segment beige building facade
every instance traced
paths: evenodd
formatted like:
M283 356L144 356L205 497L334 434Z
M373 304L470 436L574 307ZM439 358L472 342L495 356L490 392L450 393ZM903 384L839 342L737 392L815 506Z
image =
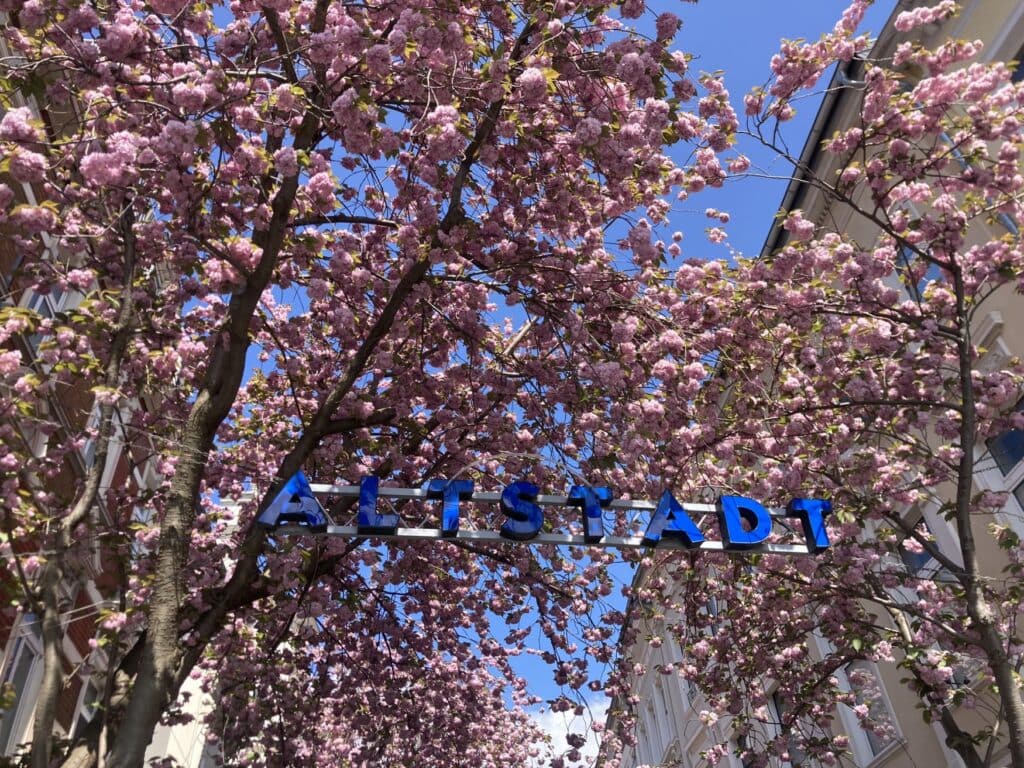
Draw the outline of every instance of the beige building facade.
M729 718L715 719L702 692L675 674L656 674L656 669L677 669L688 661L667 627L678 623L679 617L657 615L653 618L633 617L638 643L622 652L649 673L636 676L632 696L637 719L635 747L627 747L620 768L655 766L694 768L708 764L708 751L723 743L729 746L719 765L729 768L749 768L740 757L746 744L736 737ZM841 686L855 694L868 680L878 697L871 704L871 715L888 721L892 726L874 733L863 730L849 706L838 705L835 729L848 737L848 753L837 756L839 764L861 768L965 768L960 756L946 745L942 726L923 720L918 696L905 684L906 670L865 660L853 662L835 672ZM952 38L984 41L982 61L1021 61L1024 57L1024 4L1016 0L964 0L957 16L942 24L935 24L916 34L926 45ZM1008 493L1008 500L994 522L1008 525L1024 538L1024 431L1010 431L993 438L975 454L976 489ZM838 157L819 151L822 140L855 123L860 109L859 77L863 71L861 62L853 61L835 74L827 90L798 164L812 169L817 178L830 178L838 167ZM1024 299L1009 286L989 297L976 316L972 327L975 344L985 350L979 367L1001 367L1014 357L1024 359ZM786 212L799 209L823 231L845 232L861 243L872 243L878 234L873 225L841 204L832 202L798 173L789 183L781 207ZM939 502L907 510L905 520L912 525L926 525L942 553L959 562L956 531L939 513ZM887 57L904 38L892 25L896 14L922 2L899 2L871 52L871 58ZM978 524L979 559L997 573L1007 561L982 521ZM765 680L770 700L760 739L781 738L778 726L785 706ZM987 231L976 231L978 239L1019 234L1017 222L999 215ZM907 553L903 563L915 573L939 575L939 564L926 556ZM787 232L777 222L767 237L761 256L772 254L784 244ZM954 713L969 728L985 725L983 710L961 708ZM820 765L793 750L787 763L774 762L775 768L806 768ZM808 653L822 657L829 652L821 637L808 638ZM1005 747L997 745L987 759L990 766L1006 766ZM968 663L961 671L959 683L969 689L977 676ZM614 702L607 728L622 728L614 713L624 702ZM1014 80L1024 79L1024 64L1016 64ZM658 648L649 642L650 637L663 638ZM648 576L640 572L639 584ZM1017 407L1024 407L1024 394Z

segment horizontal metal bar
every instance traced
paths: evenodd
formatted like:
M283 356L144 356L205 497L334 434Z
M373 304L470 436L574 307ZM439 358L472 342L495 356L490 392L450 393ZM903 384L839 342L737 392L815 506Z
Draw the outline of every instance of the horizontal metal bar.
M428 528L397 528L394 534L372 534L360 533L358 526L344 526L330 525L322 532L314 532L304 526L281 526L275 533L286 535L321 536L344 538L365 538L399 540L440 540L447 539L480 542L511 542L497 531L460 530L453 536L445 536L440 529ZM582 535L547 533L540 533L532 539L512 542L517 544L596 547L609 548L647 548L641 536L605 536L597 543L588 543ZM808 555L810 550L804 545L768 543L750 549L732 550L741 553L764 553L794 555ZM703 551L720 552L727 551L721 541L706 541L696 548ZM671 539L663 539L655 548L660 549L685 549L681 542Z
M380 498L406 500L426 500L428 497L425 489L380 486L376 495ZM309 485L314 494L356 498L360 495L360 486L356 485L314 484ZM605 508L615 510L654 511L657 507L657 501L645 500L613 499ZM538 495L535 501L539 506L567 506L569 497L562 495ZM717 505L702 503L684 503L680 506L688 512L703 514L714 514L717 510ZM499 503L501 499L501 492L474 492L468 500L474 502ZM785 517L784 510L768 509L772 517Z

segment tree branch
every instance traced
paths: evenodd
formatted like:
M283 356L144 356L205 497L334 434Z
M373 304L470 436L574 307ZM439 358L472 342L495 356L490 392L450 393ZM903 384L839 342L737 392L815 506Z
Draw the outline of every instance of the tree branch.
M306 226L320 226L330 224L361 224L385 227L391 229L397 229L400 225L394 220L355 215L337 213L320 216L304 217L293 219L289 226L295 228Z
M390 407L379 410L367 417L363 418L355 417L335 419L328 422L321 431L323 436L347 433L362 428L389 423L396 418L396 410Z

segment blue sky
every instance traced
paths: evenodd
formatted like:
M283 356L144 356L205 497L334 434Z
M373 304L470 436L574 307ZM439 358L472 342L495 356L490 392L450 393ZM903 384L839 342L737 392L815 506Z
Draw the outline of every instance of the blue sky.
M778 48L780 39L816 39L835 24L848 3L835 0L788 0L782 3L769 3L762 0L703 0L694 4L672 0L653 0L650 6L655 13L671 10L684 21L676 40L678 47L697 56L691 70L709 72L723 71L726 84L738 112L742 115L742 98L752 87L765 84L769 71L769 61ZM684 256L720 258L729 255L723 246L711 246L702 235L711 222L703 215L706 208L715 207L730 212L732 219L727 228L732 246L745 255L755 255L760 251L785 190L786 179L731 178L722 190L711 190L694 196L674 209L669 231L684 231ZM820 102L818 98L804 101L783 136L796 154L801 149ZM759 167L775 175L788 177L789 167L747 143L743 149L754 162L754 170ZM892 0L878 0L869 11L861 29L876 34L882 28L894 4Z

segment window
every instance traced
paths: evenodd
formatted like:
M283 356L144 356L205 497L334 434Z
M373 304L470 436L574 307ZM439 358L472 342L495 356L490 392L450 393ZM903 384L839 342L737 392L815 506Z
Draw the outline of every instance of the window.
M1024 46L1021 49L1014 58L1015 64L1011 77L1011 82L1021 82L1024 78Z
M63 297L63 293L59 289L51 291L49 295L33 292L24 306L35 312L44 320L53 318L60 307ZM37 355L39 347L44 338L43 334L38 332L28 335L27 340L32 352L33 356Z
M752 768L755 762L756 755L750 746L747 734L739 734L735 740L735 747L734 751L738 758L742 768Z
M1013 494L1017 500L1022 509L1024 509L1024 481L1023 483L1018 484L1014 490Z
M798 740L794 735L794 731L798 730L800 726L799 721L794 720L787 725L784 721L784 717L792 708L791 704L781 697L777 690L771 694L771 702L780 733L786 740L786 750L788 754L788 760L786 764L795 768L806 768L812 764L808 757L799 746Z
M697 696L697 689L693 683L685 679L681 679L681 685L684 697L687 705L692 706Z
M918 575L932 560L931 555L915 540L908 536L899 546L899 554L910 575ZM914 528L923 538L934 541L934 537L926 521L923 517Z
M11 754L26 735L28 725L34 709L36 688L42 673L42 659L39 622L34 614L26 613L15 629L13 641L3 678L3 688L16 696L9 710L0 710L0 754Z
M50 303L42 294L35 293L31 298L27 306L38 314L42 320L53 318L54 312ZM38 353L39 347L44 337L43 334L37 331L31 334L26 338L34 358Z
M926 548L911 536L907 536L898 546L898 552L909 576L916 578L947 582L956 581L948 569L932 556ZM936 533L937 527L945 528L948 534L948 524L941 520L929 519L922 515L914 527L919 536L930 543L934 549L943 554L949 553L951 544L948 540L944 548Z
M133 509L131 517L131 527L143 530L151 527L154 515L154 509L149 506L141 506L135 505ZM134 535L131 540L131 550L133 558L138 558L150 552L150 548L137 538Z
M936 645L952 658L946 661L953 667L953 674L951 682L954 686L970 686L978 677L983 670L985 666L981 659L968 655L958 649L957 644L954 640L946 636L940 636L937 640Z
M712 637L717 635L722 623L718 618L722 609L717 597L712 596L706 603L701 612L710 619L703 627L704 636Z
M1024 458L1024 431L1016 429L1009 429L999 435L989 439L986 444L993 458L1003 475L1008 475L1013 468ZM1024 411L1024 398L1015 405L1014 411Z
M99 705L99 693L97 688L93 682L89 681L85 687L82 696L77 718L72 733L72 741L78 738L94 717Z
M859 739L867 749L872 757L877 756L896 740L895 719L882 690L880 681L872 663L865 660L855 660L845 665L845 672L856 702L854 711L861 726ZM850 738L858 738L853 733Z
M908 293L913 300L920 302L923 298L925 289L929 283L941 278L941 270L938 265L929 261L927 267L920 279L915 279L915 275L920 274L921 260L908 246L901 246L898 254L897 270Z
M95 457L97 449L97 438L90 436L86 440L81 449L81 453L86 469L91 468L95 461ZM86 432L98 431L100 424L100 411L98 407L94 406L88 420L85 428Z

